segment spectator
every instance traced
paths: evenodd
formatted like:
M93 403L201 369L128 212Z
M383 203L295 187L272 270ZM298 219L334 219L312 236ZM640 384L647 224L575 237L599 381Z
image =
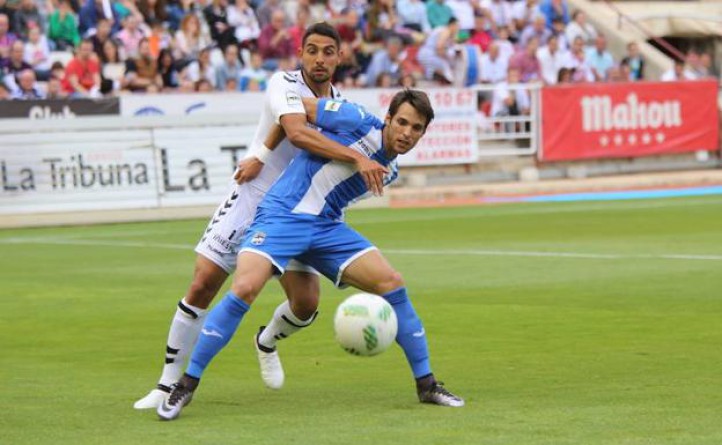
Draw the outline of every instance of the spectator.
M95 31L98 21L102 19L106 19L110 21L112 25L112 33L117 32L120 28L120 19L117 12L112 5L111 0L86 0L79 13L79 22L78 29L81 36L88 35L92 35Z
M494 42L489 47L488 53L482 54L480 61L480 70L479 79L481 83L490 83L494 84L505 80L507 75L509 58L502 55L498 43Z
M525 47L518 51L509 61L509 68L515 68L519 70L520 78L522 82L529 82L541 80L541 67L536 55L536 53L539 47L539 40L536 36L532 36Z
M166 0L138 0L138 10L143 17L143 22L150 26L155 22L166 22L169 18L167 11L167 7Z
M370 63L366 71L365 80L364 84L367 86L374 86L378 77L383 73L388 73L391 77L392 84L397 85L403 73L401 69L404 49L403 42L397 37L391 37L386 43L385 48L376 51L373 55Z
M380 43L393 36L398 36L407 44L413 43L413 39L409 32L405 31L399 24L394 8L393 0L372 0L370 7L366 10L366 22L364 32L364 37L368 42L375 43Z
M201 78L203 79L200 79L194 83L194 91L197 92L205 92L203 93L213 92L213 86L209 80L205 78Z
M44 27L44 23L39 11L33 0L21 0L19 7L15 12L14 17L14 24L13 28L16 35L23 40L27 40L29 28L36 27L43 31Z
M342 85L347 88L352 88L356 86L360 78L362 71L356 58L354 52L350 49L350 45L346 42L342 42L340 48L340 60L333 78L333 84Z
M181 20L180 27L175 34L175 49L174 56L176 60L187 63L198 58L201 51L211 43L204 38L201 32L201 26L199 18L194 14L188 14Z
M32 66L39 80L47 80L50 74L50 50L47 38L41 33L39 28L35 27L29 29L28 41L24 47L24 61Z
M540 64L542 80L548 85L553 85L557 83L558 79L558 73L561 69L572 65L571 56L568 51L562 50L559 46L557 35L552 35L549 39L547 44L537 50L537 58Z
M662 81L675 81L690 80L694 80L697 78L692 71L686 69L684 60L675 59L673 67L664 73L663 74L660 79Z
M572 82L593 82L595 79L593 71L586 57L583 37L577 36L572 44L570 68L573 68L572 78Z
M134 15L127 15L122 22L122 29L116 34L115 38L119 41L121 51L124 59L134 58L138 58L138 50L140 41L145 38L145 34L139 27L140 23L139 19Z
M458 23L456 19L451 18L447 25L434 28L431 34L420 49L417 58L425 72L425 77L430 80L436 80L447 85L452 84L454 80L453 71L453 63L454 57L452 48L454 44L454 39L458 32Z
M378 77L377 78L374 87L379 88L390 88L394 85L392 77L389 73L383 73Z
M363 44L363 37L360 24L360 18L358 13L355 9L347 8L342 15L342 20L336 27L342 41L349 43L353 51L358 52L360 51Z
M101 63L101 92L105 94L114 91L119 90L125 75L126 67L121 58L119 48L116 42L111 39L107 39L104 43L101 52L97 54Z
M299 7L296 12L296 20L294 24L289 28L289 32L292 42L292 46L296 52L302 45L302 38L309 23L310 12L308 7Z
M0 101L6 100L10 100L11 99L11 95L10 88L3 82L1 81L3 80L1 74L0 77Z
M101 51L98 55L100 61L102 65L109 64L119 64L123 62L119 47L115 40L111 39L106 39L103 44Z
M324 20L330 23L334 23L338 22L342 15L342 13L348 6L348 0L326 0L325 3Z
M80 41L80 35L78 31L78 21L71 8L68 0L58 0L58 8L49 16L48 36L55 45L55 49L63 51L74 48ZM110 32L110 21L102 18L103 26L107 28L108 36Z
M152 55L156 60L162 49L171 48L172 46L172 39L163 23L158 21L151 21L151 28L148 38Z
M11 47L9 57L5 59L0 60L0 70L2 70L4 75L4 81L12 93L17 87L17 80L16 76L22 71L29 69L32 70L32 66L23 61L24 55L24 43L20 40L16 40Z
M212 40L216 42L223 52L230 43L235 43L234 28L229 25L228 16L228 4L227 0L212 0L203 10L203 15L209 27Z
M426 4L421 0L398 0L396 4L399 18L400 25L408 29L426 34L430 33L431 27L428 18Z
M252 50L256 48L258 38L260 34L260 27L255 13L245 0L235 0L234 4L229 6L227 10L228 20L228 24L234 28L234 35L241 48L246 48Z
M516 0L512 6L512 18L515 29L521 31L534 21L538 17L544 17L544 16L539 7L539 0Z
M513 56L516 51L514 44L510 40L510 32L507 26L498 28L497 37L495 41L498 45L502 57L508 60Z
M446 3L452 11L452 15L459 21L459 34L458 39L462 41L467 40L470 36L475 27L474 18L475 12L470 0L447 0Z
M427 10L427 18L431 28L435 28L447 25L453 16L453 13L451 9L445 2L445 0L428 0L426 8Z
M289 30L285 27L285 12L281 9L277 9L272 13L271 22L263 28L258 39L258 50L264 60L263 68L270 71L274 71L278 69L280 64L291 60L296 52L293 43Z
M9 19L6 14L0 14L0 59L3 59L9 56L11 46L17 39L14 33L10 32L9 28L10 26Z
M621 63L629 67L629 80L636 81L644 79L644 69L645 63L643 58L640 53L638 44L635 42L630 42L627 46L627 55L623 58Z
M613 57L609 51L607 51L607 42L605 36L602 34L598 34L595 40L595 44L593 48L588 48L586 52L586 58L589 65L592 69L593 74L596 81L603 81L607 80L607 71L615 65Z
M65 71L65 77L62 82L64 91L73 97L95 97L99 95L101 79L100 74L100 69L96 56L93 52L93 47L92 42L88 39L84 39L80 43L76 51L76 55L68 64Z
M262 29L271 23L273 18L273 13L277 10L282 10L279 3L279 0L264 0L261 6L256 9L258 20L259 27ZM284 10L284 21L286 16ZM284 22L284 27L286 24Z
M209 82L212 87L216 81L215 70L210 61L210 48L204 48L199 52L197 60L193 61L185 68L181 74L182 81L188 81L195 85L201 80L205 80Z
M570 19L568 9L567 0L542 0L540 4L540 9L546 18L546 24L547 28L552 29L552 24L555 19L560 19L565 25L569 23Z
M519 70L510 66L507 75L507 81L503 81L495 85L493 93L491 111L491 115L496 117L528 115L530 112L531 103L528 90L517 86L521 80L521 74ZM506 125L506 132L512 131L516 126L512 123Z
M157 60L158 70L162 80L163 90L173 90L179 87L180 74L170 49L166 48L161 50Z
M403 88L412 88L412 89L417 87L417 83L416 78L413 74L409 73L405 73L401 78L399 82L399 86Z
M9 25L13 23L14 11L15 13L15 8L8 5L7 0L0 0L0 15L4 15L7 17ZM9 27L9 31L12 31L11 27Z
M136 4L136 0L115 0L113 7L121 21L122 26L122 20L129 16L133 16L138 24L138 26L142 26L144 22L144 18L142 14L138 8Z
M562 84L571 83L574 72L574 70L575 69L571 68L564 67L559 70L557 80L557 84Z
M521 47L525 47L528 46L529 40L533 37L537 37L540 45L545 45L549 37L552 35L552 31L546 28L546 19L542 16L537 16L533 21L523 29L518 42Z
M266 89L269 76L268 72L267 72L261 68L263 61L261 55L257 52L252 52L250 59L250 66L243 69L240 75L239 89L242 91L263 91Z
M17 88L12 92L11 97L12 99L27 100L37 100L45 98L45 94L38 88L34 71L31 69L26 69L17 74Z
M565 25L561 19L557 18L552 21L552 29L551 31L552 35L557 36L559 49L563 51L570 51L570 45L567 39L565 31Z
M700 70L704 73L704 77L719 77L719 73L716 71L714 66L712 62L712 58L709 53L705 52L700 55Z
M93 44L93 49L96 54L102 57L103 52L103 48L106 41L111 39L112 22L107 19L99 19L96 25L96 31L90 39Z
M149 43L147 38L143 38L139 43L138 54L137 58L131 58L126 61L126 72L123 82L124 88L134 92L157 92L161 90L163 86L162 78L159 72L157 59L152 56Z
M606 81L611 83L622 82L626 82L630 80L629 77L628 67L624 64L620 64L619 66L613 66L607 70L607 77Z
M45 99L52 100L56 100L65 99L68 95L62 90L61 80L55 76L51 75L47 82L46 90Z
M508 27L513 25L513 13L512 8L509 2L502 0L484 0L481 4L486 16L491 18L494 24L494 27Z
M580 10L575 10L572 16L572 21L566 25L565 32L568 43L572 44L577 37L581 37L585 45L586 44L592 44L597 36L597 32L593 25L592 25L586 21L586 14Z
M215 75L216 79L215 83L217 90L222 90L226 88L228 78L229 79L239 79L242 71L243 67L239 59L239 50L237 45L233 44L229 44L225 49L223 62L219 65L215 67Z
M467 43L475 45L480 49L482 53L486 52L493 41L493 37L489 31L490 27L488 19L482 14L480 14L475 17L475 27Z

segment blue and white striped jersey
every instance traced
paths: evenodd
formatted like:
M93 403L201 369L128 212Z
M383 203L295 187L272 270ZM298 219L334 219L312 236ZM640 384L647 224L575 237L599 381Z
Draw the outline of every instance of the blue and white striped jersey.
M361 176L352 165L319 157L302 150L270 189L259 207L267 211L282 210L294 213L315 215L334 220L342 220L344 209L351 203L371 195ZM317 124L325 136L364 154L375 161L389 168L389 172L384 179L384 185L388 185L398 177L398 168L396 159L388 159L383 148L382 137L383 122L356 104L323 98L317 105Z

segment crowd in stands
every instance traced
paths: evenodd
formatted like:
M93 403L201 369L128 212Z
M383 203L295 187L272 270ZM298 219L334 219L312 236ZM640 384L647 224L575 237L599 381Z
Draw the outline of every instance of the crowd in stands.
M629 43L626 54L610 54L605 37L587 21L583 11L570 11L566 0L224 0L0 0L0 99L22 99L108 96L141 92L261 91L274 71L294 69L304 29L311 23L324 20L335 25L341 35L343 56L334 80L341 88L431 85L496 84L501 98L492 104L494 114L520 110L529 104L521 94L508 91L508 84L534 82L550 85L560 83L633 81L645 79L645 64L636 42ZM714 74L710 55L691 52L686 60L678 62L661 80L692 79ZM474 63L479 69L468 70L475 78L463 80L458 77L469 75L459 68L459 63ZM477 63L461 57L465 48L472 48L478 56Z

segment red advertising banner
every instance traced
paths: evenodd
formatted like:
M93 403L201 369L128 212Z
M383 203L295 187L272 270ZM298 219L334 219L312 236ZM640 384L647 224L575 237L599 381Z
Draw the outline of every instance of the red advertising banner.
M643 156L703 150L718 150L719 129L716 81L688 81L684 82L658 82L590 84L548 87L542 88L542 141L540 161L560 161L602 158L637 157Z

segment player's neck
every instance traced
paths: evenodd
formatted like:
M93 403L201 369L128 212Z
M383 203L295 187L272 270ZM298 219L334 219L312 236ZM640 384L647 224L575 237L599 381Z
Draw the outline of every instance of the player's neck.
M397 155L398 154L391 150L391 145L390 141L386 140L388 139L388 133L384 127L384 130L382 130L382 139L384 154L386 158L390 161L396 158Z
M301 73L305 83L308 87L314 94L318 98L331 97L331 82L329 81L321 83L317 83L311 80L306 76L305 72L302 71Z

